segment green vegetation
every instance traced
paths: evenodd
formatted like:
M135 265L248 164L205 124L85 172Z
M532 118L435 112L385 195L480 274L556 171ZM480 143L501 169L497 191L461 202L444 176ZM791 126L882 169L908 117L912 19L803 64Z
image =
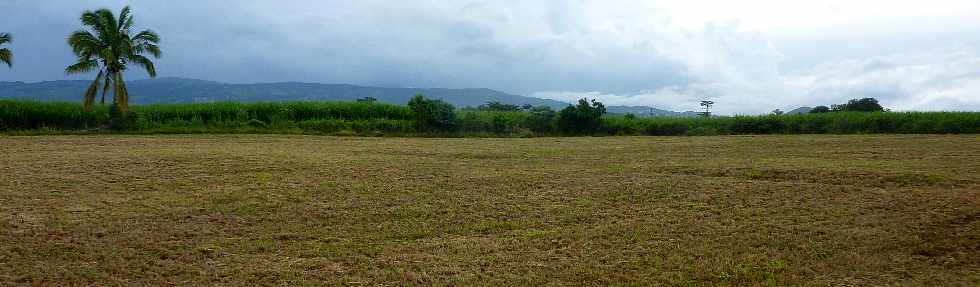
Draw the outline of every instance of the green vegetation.
M857 135L698 137L603 137L492 139L363 138L279 135L78 136L0 137L0 286L710 286L978 286L980 278L980 135Z
M0 48L0 63L5 63L8 67L12 67L13 59L12 51L7 48ZM5 33L0 33L0 45L8 44L12 42L12 35Z
M408 106L413 116L418 130L424 132L449 132L454 131L457 126L455 108L450 104L440 100L434 100L428 99L421 95L417 95L409 101Z
M860 99L851 99L848 103L837 105L832 105L831 111L838 112L882 112L886 111L879 103L876 99L872 98L864 98Z
M376 132L383 132L395 134L412 134L415 130L410 110L402 106L372 103L334 102L254 103L249 104L225 102L221 103L133 106L131 111L134 116L127 120L129 124L114 132L139 133L296 133L329 134L355 132L367 135ZM22 101L0 101L0 130L8 132L19 131L33 133L109 132L110 108L103 106L96 106L93 112L85 112L83 105L72 103L46 103Z
M831 109L829 107L825 106L817 106L810 110L810 113L826 113L831 112Z
M887 133L910 134L971 134L980 133L980 113L974 112L877 112L873 113L857 112L840 112L811 114L746 116L702 118L656 118L630 119L609 117L604 119L603 126L604 134L613 135L720 135L753 134L864 134Z
M77 63L71 65L66 68L65 72L69 74L84 73L99 70L98 74L84 94L84 106L87 111L91 110L101 84L102 96L101 102L105 103L105 97L111 88L113 94L114 118L126 118L129 104L129 94L122 76L130 64L138 65L148 72L150 77L156 77L156 72L154 64L145 54L149 55L155 58L160 58L161 51L158 45L160 38L154 31L146 30L133 35L131 31L135 22L128 6L120 12L118 19L109 9L102 9L95 11L85 11L80 18L81 22L91 30L79 30L69 35L68 42L77 58Z
M602 126L602 118L606 113L606 108L602 103L592 100L591 103L586 99L580 99L577 105L573 106L571 105L560 111L558 117L558 130L564 134L575 135L582 135L595 134Z
M455 110L448 103L417 97L412 107L366 102L211 103L133 106L130 112L133 116L123 121L113 121L110 107L98 106L91 112L86 112L81 104L0 100L0 132L11 134L104 133L272 133L295 134L376 135L502 136L513 137L569 135L641 135L664 136L760 134L863 134L886 133L917 134L980 134L980 113L972 112L838 112L805 114L693 118L610 116L599 117L600 103L581 102L558 113L547 107L534 107L527 111L503 111Z
M496 111L513 112L520 111L523 109L521 106L510 104L505 104L498 101L490 101L485 104L477 107L477 110L484 111Z

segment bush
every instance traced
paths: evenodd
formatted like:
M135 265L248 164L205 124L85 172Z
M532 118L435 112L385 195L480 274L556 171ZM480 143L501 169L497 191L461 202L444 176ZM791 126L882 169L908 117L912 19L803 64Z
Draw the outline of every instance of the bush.
M881 112L886 111L879 103L876 99L872 98L864 98L862 99L851 99L848 103L839 105L832 105L832 111L836 111L838 112L842 111L847 112Z
M408 104L411 110L419 131L428 132L432 132L437 131L441 132L454 131L456 127L456 116L452 105L440 100L430 100L419 94L412 98Z
M558 116L558 127L561 132L574 135L593 134L599 131L602 123L602 117L606 112L605 106L601 103L594 100L590 101L584 98L579 100L579 104L574 106L570 105L561 111Z

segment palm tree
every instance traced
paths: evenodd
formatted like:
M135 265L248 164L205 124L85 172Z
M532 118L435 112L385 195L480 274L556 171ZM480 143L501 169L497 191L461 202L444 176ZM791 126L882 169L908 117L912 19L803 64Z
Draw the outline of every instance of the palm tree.
M0 63L4 63L8 65L8 67L12 67L12 62L13 58L12 53L9 49L5 48L0 48ZM12 38L9 34L5 33L0 33L0 45L7 44L12 42Z
M102 9L95 11L85 11L79 20L90 30L79 30L71 34L67 41L79 61L65 69L67 74L83 73L98 70L98 74L84 95L85 109L90 112L101 84L103 90L101 103L105 104L105 97L111 87L113 91L113 102L117 109L125 115L128 105L129 96L123 77L123 73L130 63L138 65L147 71L151 78L157 76L154 64L145 54L149 55L155 58L160 58L161 52L159 47L160 37L155 33L149 30L145 30L134 35L131 32L134 22L128 6L121 10L118 19L109 9Z

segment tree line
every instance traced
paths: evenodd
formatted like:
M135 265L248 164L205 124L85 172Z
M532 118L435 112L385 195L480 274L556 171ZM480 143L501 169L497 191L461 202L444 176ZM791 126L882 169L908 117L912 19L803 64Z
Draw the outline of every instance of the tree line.
M505 137L640 135L663 136L732 135L745 134L853 134L876 133L941 134L980 134L980 112L839 112L780 115L692 117L686 118L654 117L643 118L627 115L610 115L600 102L584 99L557 112L548 107L536 107L520 111L494 111L471 109L457 109L448 103L418 95L407 106L372 102L284 102L248 103L228 102L131 106L129 117L122 118L111 116L111 107L97 104L90 113L79 103L0 100L0 134L61 134L122 133L145 134L178 133L256 133L385 136L432 136L447 137L470 136Z

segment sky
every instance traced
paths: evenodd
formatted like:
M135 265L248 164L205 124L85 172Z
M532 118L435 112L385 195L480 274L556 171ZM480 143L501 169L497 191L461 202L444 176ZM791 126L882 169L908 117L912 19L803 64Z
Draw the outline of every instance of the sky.
M781 109L841 103L853 98L876 97L886 107L896 111L923 110L980 111L980 16L980 1L944 0L922 1L835 0L817 1L766 0L717 1L539 0L452 0L347 0L174 0L170 1L102 0L0 0L0 31L14 34L15 67L0 69L0 81L38 81L91 78L95 75L66 76L62 70L75 59L64 40L70 32L82 28L78 18L85 9L133 7L137 29L152 29L162 36L163 57L156 61L159 76L192 78L233 83L292 81L402 87L487 88L522 95L570 101L583 97L596 98L610 105L640 105L678 111L697 110L700 100L714 100L716 114L759 114ZM144 72L130 71L128 79L147 78Z

